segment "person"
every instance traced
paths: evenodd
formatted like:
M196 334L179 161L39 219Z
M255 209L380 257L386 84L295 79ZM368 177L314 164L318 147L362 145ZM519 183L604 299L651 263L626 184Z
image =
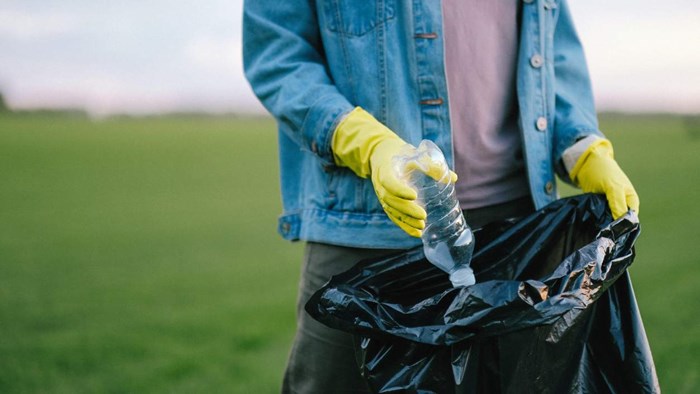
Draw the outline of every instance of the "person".
M525 215L557 199L555 174L586 192L606 193L613 216L620 217L630 208L639 211L639 201L632 185L614 159L612 145L599 130L586 61L566 0L452 0L432 1L384 0L291 0L275 2L257 0L244 2L243 47L245 73L256 95L277 120L283 212L279 220L279 232L285 239L306 241L297 309L297 330L284 378L283 393L367 392L354 357L353 336L323 326L304 313L304 302L333 275L343 271L363 259L418 245L426 214L416 201L416 192L396 178L392 170L392 158L406 143L416 145L425 138L439 145L455 174L457 195L471 227L477 228L493 220Z

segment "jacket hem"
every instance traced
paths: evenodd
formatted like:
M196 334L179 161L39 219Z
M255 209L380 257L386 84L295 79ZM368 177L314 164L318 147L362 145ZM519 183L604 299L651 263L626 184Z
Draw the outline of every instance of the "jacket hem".
M308 209L292 213L283 214L279 219L278 231L283 238L292 241L302 240L342 246L375 249L408 249L422 244L420 239L409 236L388 219L385 214L371 214L335 211L320 209L315 209Z

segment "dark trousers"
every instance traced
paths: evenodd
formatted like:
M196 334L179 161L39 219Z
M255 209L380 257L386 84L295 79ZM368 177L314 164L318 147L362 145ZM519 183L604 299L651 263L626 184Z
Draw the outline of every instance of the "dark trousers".
M333 276L350 268L363 259L377 257L391 253L396 250L382 249L360 249L308 242L305 251L297 303L297 330L286 369L282 389L283 393L315 394L336 393L365 393L369 392L355 359L354 338L351 334L329 328L317 322L305 312L304 306L313 293L324 285ZM472 228L478 228L493 221L508 218L524 216L535 210L529 196L509 202L465 212L467 221Z

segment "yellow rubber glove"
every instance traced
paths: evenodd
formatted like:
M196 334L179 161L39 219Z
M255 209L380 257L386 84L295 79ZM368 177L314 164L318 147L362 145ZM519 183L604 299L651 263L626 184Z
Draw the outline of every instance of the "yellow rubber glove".
M340 166L348 167L356 174L363 178L371 177L375 192L384 210L390 219L405 232L414 237L420 237L425 226L425 220L427 216L425 210L416 203L417 192L395 176L392 159L407 143L389 129L360 107L356 107L341 122L337 127L332 138L332 147L335 163ZM456 175L452 172L452 180L456 182Z
M579 185L584 192L593 193L605 193L614 219L623 216L630 208L639 213L639 198L631 182L614 159L613 149L610 141L606 139L599 139L591 144L579 158L571 171L570 176L573 182Z

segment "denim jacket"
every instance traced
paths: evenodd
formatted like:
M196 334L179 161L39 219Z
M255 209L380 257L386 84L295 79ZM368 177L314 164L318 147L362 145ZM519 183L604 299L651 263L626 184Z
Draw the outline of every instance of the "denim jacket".
M348 169L335 166L331 149L331 138L340 119L356 106L361 106L409 143L416 144L423 139L431 139L442 149L449 163L454 163L444 56L441 5L439 0L287 0L283 1L247 0L244 4L243 45L245 73L254 91L278 122L281 187L284 211L279 220L279 231L284 238L367 248L403 248L417 245L421 241L407 235L390 221L381 208L370 180L360 178ZM569 179L560 159L564 150L588 135L599 135L590 82L583 51L572 21L566 0L522 0L521 22L516 84L520 116L519 122L530 189L536 207L540 208L557 198L554 174Z

